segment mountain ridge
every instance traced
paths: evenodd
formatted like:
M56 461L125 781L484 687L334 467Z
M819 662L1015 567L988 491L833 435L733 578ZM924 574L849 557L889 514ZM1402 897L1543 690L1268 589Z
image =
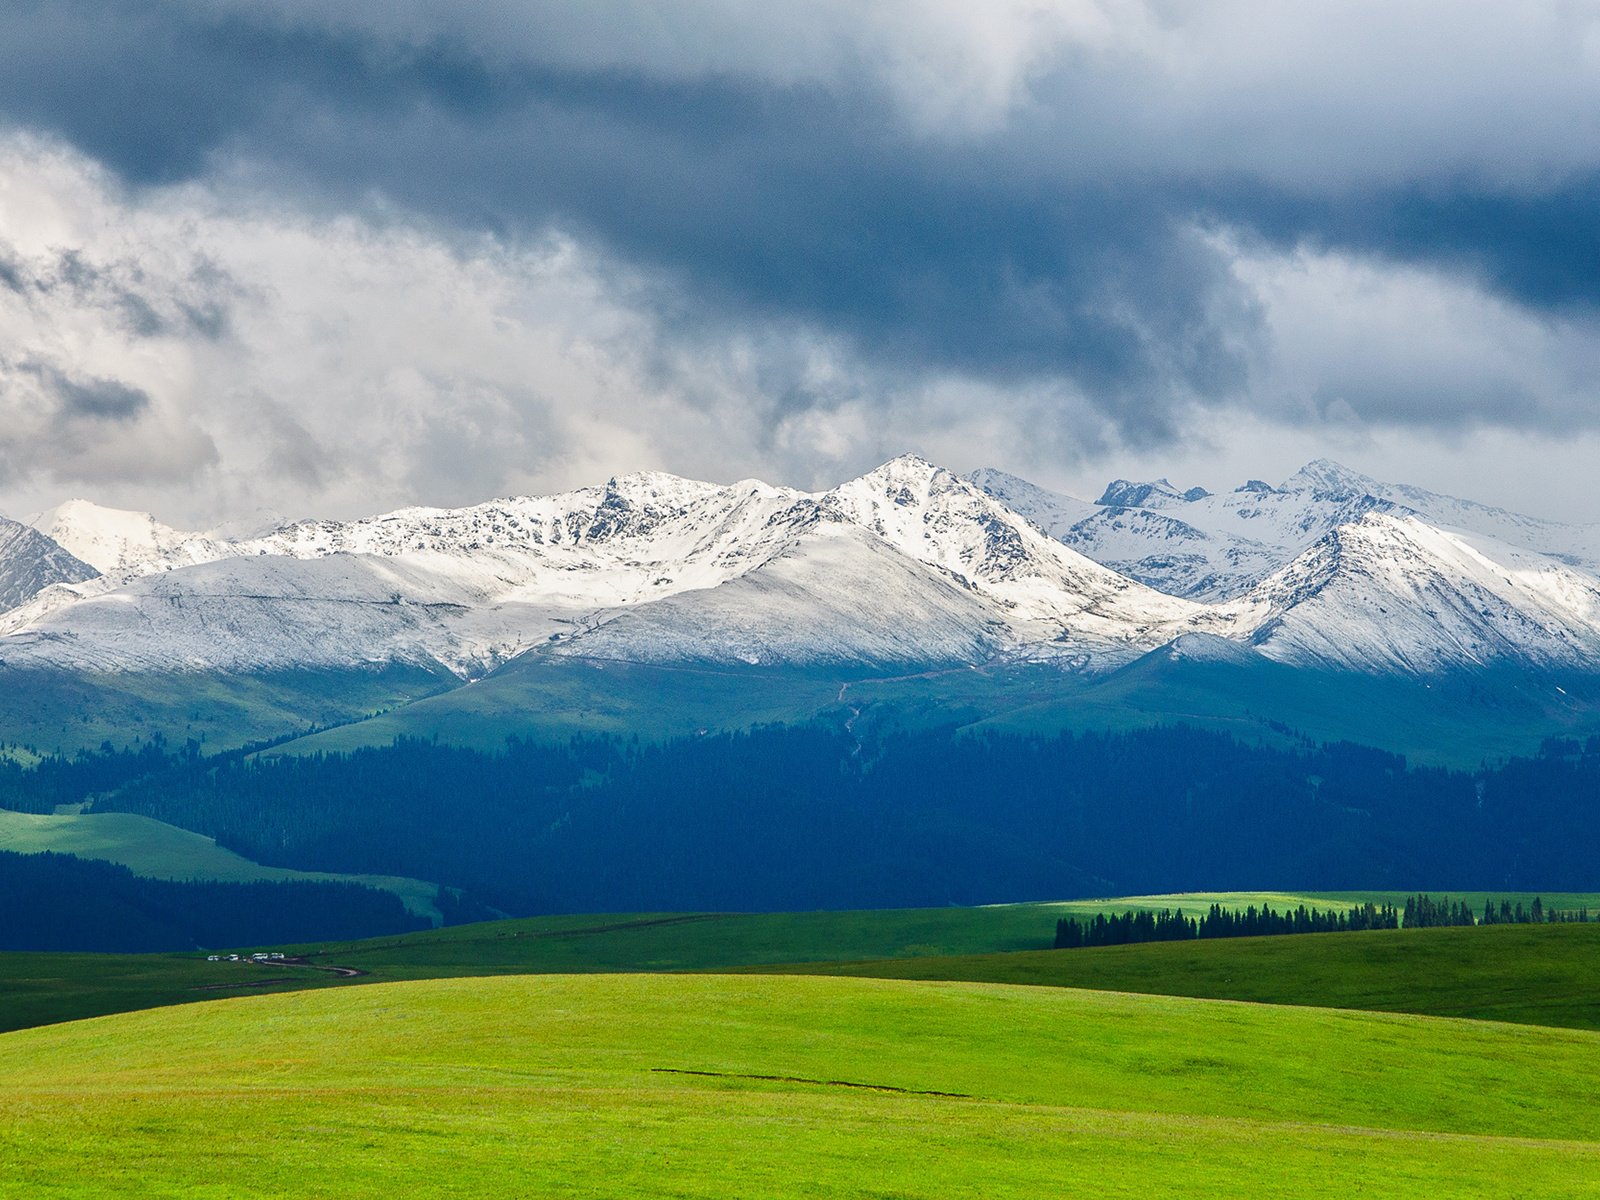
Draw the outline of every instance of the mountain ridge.
M1308 464L1278 488L1253 480L1226 494L1116 480L1095 505L990 469L960 476L911 454L820 493L748 481L720 485L645 471L556 495L513 497L455 509L413 507L352 521L300 521L237 540L175 530L148 516L72 501L38 518L61 547L80 550L88 579L60 579L0 617L0 660L76 670L240 670L404 663L472 680L525 653L638 660L859 667L1045 660L1073 670L1105 671L1188 635L1222 637L1288 664L1422 675L1510 661L1533 668L1600 672L1600 580L1588 568L1588 532L1365 477L1324 459ZM1430 522L1423 508L1478 527ZM1577 548L1551 555L1566 530ZM1522 533L1531 546L1494 537Z

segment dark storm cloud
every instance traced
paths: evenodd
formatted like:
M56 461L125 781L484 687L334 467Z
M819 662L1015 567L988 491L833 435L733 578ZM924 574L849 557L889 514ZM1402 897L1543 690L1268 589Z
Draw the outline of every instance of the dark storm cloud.
M1353 196L1313 197L1289 196L1258 188L1235 194L1220 188L1204 200L1209 211L1234 217L1240 224L1279 246L1310 244L1368 252L1411 263L1437 264L1475 276L1499 293L1533 309L1555 313L1592 311L1600 306L1600 170L1549 185L1537 194L1485 192L1470 182L1444 178L1422 186L1379 188Z
M137 184L178 181L228 167L261 170L336 205L379 191L450 226L521 236L553 225L600 241L623 261L652 268L660 288L648 301L668 326L791 320L843 338L869 363L905 371L950 371L1003 380L1065 381L1103 404L1128 434L1147 438L1171 432L1176 403L1241 394L1258 319L1223 253L1200 230L1221 228L1279 246L1314 244L1462 271L1529 309L1580 310L1600 302L1596 175L1558 174L1539 182L1478 169L1398 181L1339 173L1362 149L1331 145L1328 177L1311 183L1252 172L1224 115L1188 140L1159 113L1141 123L1140 79L1068 54L1034 82L1042 103L1022 106L994 129L944 136L908 126L883 80L861 64L824 79L707 69L663 72L569 55L538 59L538 36L498 51L464 35L395 37L249 10L86 0L8 5L0 15L0 43L28 48L0 77L0 107L15 123L60 133ZM135 296L124 307L135 331L158 331L159 312ZM226 328L222 310L197 310L196 328ZM532 20L560 21L551 6L531 5Z
M57 419L85 419L109 422L127 422L137 419L150 408L151 400L144 390L114 379L72 376L49 364L23 363L18 365L19 371L36 379L42 390L53 399Z
M351 195L373 186L452 223L526 233L550 222L597 237L625 259L661 269L668 284L657 301L669 317L680 288L693 300L678 308L678 320L796 319L848 337L871 360L1015 376L1064 376L1148 426L1137 405L1177 387L1205 395L1238 385L1242 369L1218 320L1234 321L1223 265L1182 221L1187 214L1171 195L1135 193L1018 164L1004 144L939 145L910 139L867 80L845 89L806 85L777 88L727 77L671 82L614 72L483 64L457 45L398 52L335 34L255 27L237 18L195 21L168 7L115 5L13 9L0 39L33 47L24 71L0 79L0 101L14 118L60 132L137 183L193 176L218 152L262 157L297 172L307 187Z

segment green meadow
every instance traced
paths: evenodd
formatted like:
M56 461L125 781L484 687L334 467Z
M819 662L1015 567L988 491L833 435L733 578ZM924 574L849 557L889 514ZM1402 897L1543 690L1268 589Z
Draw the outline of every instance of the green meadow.
M536 1195L997 1197L1002 1196L1592 1196L1600 1167L1600 1034L1492 1023L979 983L632 974L427 981L309 992L161 1009L0 1036L0 1188L25 1196Z
M1600 924L1442 928L1152 943L1081 950L1041 951L749 968L755 970L906 979L983 981L1426 1014L1600 1030Z
M1141 907L1175 907L1197 914L1215 902L1225 906L1363 903L1369 893L1317 897L1258 893L1206 893L980 907L836 912L573 915L480 923L355 942L281 947L305 959L303 967L205 961L205 954L0 954L0 1029L14 1029L152 1007L263 993L422 979L561 973L731 971L800 972L1036 984L1501 1019L1584 1028L1600 1027L1594 999L1600 992L1600 924L1409 930L1153 944L1057 952L1050 949L1057 917ZM1593 906L1594 896L1546 896L1559 907ZM359 971L359 977L333 974L331 966Z

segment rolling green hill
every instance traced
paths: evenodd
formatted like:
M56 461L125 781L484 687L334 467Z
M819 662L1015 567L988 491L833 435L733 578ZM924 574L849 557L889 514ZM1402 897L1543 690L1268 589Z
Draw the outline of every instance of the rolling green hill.
M127 1015L0 1036L0 1147L9 1186L22 1195L419 1195L930 1196L1573 1196L1590 1194L1600 1166L1600 1035L1486 1023L989 984L631 975L436 981L266 997Z
M268 752L274 754L342 751L391 743L397 737L424 737L483 750L503 749L508 737L563 740L576 734L607 733L649 740L691 736L701 729L738 729L764 723L803 722L834 711L842 681L830 673L706 667L661 667L605 660L529 656L471 683L370 718L300 738Z
M1198 913L1215 900L1231 906L1267 901L1278 907L1301 898L1257 892L963 908L760 914L615 914L485 922L359 942L281 948L306 960L302 966L207 962L194 955L0 954L0 1029L14 1029L105 1014L254 993L391 981L532 973L750 970L989 980L1464 1015L1491 1012L1503 1019L1571 1026L1594 1025L1595 960L1600 958L1600 924L1318 935L1158 944L1075 951L1049 951L1056 917L1168 904ZM1571 908L1592 897L1546 897ZM358 977L331 973L331 966L362 972Z
M983 981L1438 1015L1600 1030L1600 924L1548 926L1518 925L1171 942L1072 950L793 965L784 971L882 978Z

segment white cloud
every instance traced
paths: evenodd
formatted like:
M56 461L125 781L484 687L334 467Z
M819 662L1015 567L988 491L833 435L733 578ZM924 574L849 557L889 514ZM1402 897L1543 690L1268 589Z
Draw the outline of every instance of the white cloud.
M1246 388L1226 402L1176 412L1182 438L1138 449L1119 442L1113 413L1060 383L1010 383L872 367L842 338L786 323L675 322L656 314L671 281L644 276L554 232L526 246L446 234L384 214L319 216L228 184L129 192L83 157L50 143L18 135L0 140L0 281L0 363L0 509L23 514L77 493L201 525L268 508L289 515L354 515L415 503L450 504L596 482L615 472L653 467L721 480L751 476L821 487L903 450L917 450L958 469L995 464L1094 495L1109 475L1163 474L1220 488L1252 474L1272 478L1327 452L1370 472L1557 514L1600 519L1600 502L1584 488L1596 414L1588 381L1600 375L1593 327L1531 316L1456 277L1325 252L1280 254L1216 239L1261 322ZM1507 388L1538 410L1507 409Z
M955 386L936 393L864 370L841 342L800 328L668 329L649 312L662 281L644 278L556 233L523 247L484 237L461 240L391 217L317 217L262 197L198 184L132 193L73 151L28 136L0 140L0 262L17 284L0 290L0 507L21 514L81 492L103 502L152 509L172 522L213 523L265 508L292 516L359 514L412 503L459 504L495 495L590 484L618 471L659 467L710 478L752 475L822 485L902 450L914 425L952 446L979 390ZM75 379L78 413L47 385Z
M1594 425L1596 418L1594 380L1600 377L1600 321L1582 313L1560 318L1531 313L1479 287L1466 277L1348 254L1303 249L1289 253L1243 250L1222 240L1221 247L1234 261L1235 274L1258 300L1268 349L1251 385L1257 408L1292 424L1453 428L1461 432L1483 427L1538 429L1558 434Z

